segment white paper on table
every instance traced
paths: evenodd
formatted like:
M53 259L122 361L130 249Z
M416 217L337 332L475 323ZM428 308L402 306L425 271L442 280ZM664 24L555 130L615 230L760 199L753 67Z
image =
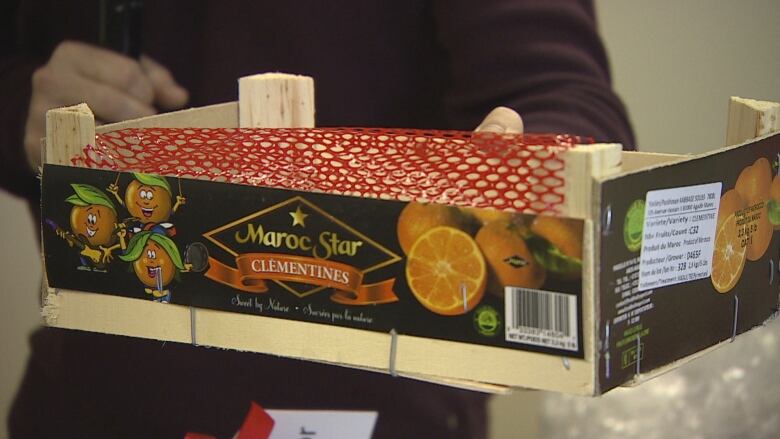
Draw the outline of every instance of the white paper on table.
M276 421L269 439L370 439L377 419L378 412L362 411L326 411L304 410L281 410L269 409L265 411Z

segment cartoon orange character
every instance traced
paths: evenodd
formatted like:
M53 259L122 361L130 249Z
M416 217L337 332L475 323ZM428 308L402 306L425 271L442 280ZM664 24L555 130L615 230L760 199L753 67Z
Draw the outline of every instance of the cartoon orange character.
M169 303L171 299L171 292L167 287L176 277L178 273L191 271L191 265L184 263L178 249L173 241L162 233L143 231L133 236L130 241L126 253L118 257L126 262L132 262L133 270L140 281L146 286L145 290L155 302Z
M142 224L156 223L155 224L163 223L169 219L172 213L176 212L178 208L186 202L186 198L180 195L176 196L176 203L172 203L173 197L170 185L164 177L140 173L133 173L135 178L128 186L126 190L124 200L119 197L117 184L111 184L107 190L114 195L120 204L125 205L130 214Z
M125 248L124 238L126 233L123 226L117 223L117 213L113 204L107 195L95 187L87 184L71 184L75 193L65 200L73 205L70 215L70 232L61 228L52 220L46 220L58 236L66 240L70 246L79 248L82 265L78 269L104 271L106 264L112 260L112 252L118 248Z

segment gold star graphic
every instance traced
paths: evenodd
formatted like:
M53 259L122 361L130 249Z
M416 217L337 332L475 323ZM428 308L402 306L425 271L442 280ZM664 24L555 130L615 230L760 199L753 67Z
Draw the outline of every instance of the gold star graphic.
M289 213L293 219L292 226L300 225L301 227L305 227L305 218L309 215L302 212L300 206L298 206L295 212L289 212Z

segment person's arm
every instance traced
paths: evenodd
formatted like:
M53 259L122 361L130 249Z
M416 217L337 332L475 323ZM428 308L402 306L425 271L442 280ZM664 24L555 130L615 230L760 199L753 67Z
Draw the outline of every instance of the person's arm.
M23 52L20 46L15 18L18 10L18 2L8 1L0 12L0 48L0 119L0 187L16 195L29 199L37 199L38 185L33 169L26 165L27 161L23 147L24 127L31 90L30 79L33 72L44 60Z
M86 102L91 108L99 122L114 122L154 114L157 107L167 110L179 108L185 104L188 98L187 92L176 83L166 68L146 57L136 60L91 44L95 40L97 12L88 7L74 8L67 2L39 1L6 2L8 10L0 19L7 42L0 51L0 134L0 187L34 202L38 196L38 184L35 178L35 170L40 163L40 140L45 134L45 114L48 109Z
M47 63L35 70L32 79L32 90L24 140L28 161L32 167L40 164L38 149L39 140L45 133L45 112L50 109L84 102L88 104L98 122L117 122L156 114L155 105L167 110L179 108L188 101L188 93L177 84L167 69L149 58L143 56L136 60L115 52L86 43L74 41L63 41L57 45Z
M635 145L627 115L622 103L612 90L605 51L597 32L592 2L584 0L498 0L479 2L468 0L440 0L434 6L439 42L448 54L451 65L447 100L448 116L455 126L477 125L482 117L494 108L502 105L512 108L522 116L526 132L544 132L565 133L594 137L597 141L620 142L629 150Z

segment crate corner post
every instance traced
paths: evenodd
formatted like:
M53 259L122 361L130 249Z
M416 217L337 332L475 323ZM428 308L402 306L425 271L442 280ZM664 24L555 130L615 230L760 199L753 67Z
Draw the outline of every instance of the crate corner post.
M314 79L308 76L279 73L265 73L243 77L238 79L239 97L239 127L244 128L313 128L315 124Z
M77 105L49 110L46 114L46 137L43 163L66 165L70 164L70 159L82 153L84 147L95 143L95 118L88 105L83 103Z

